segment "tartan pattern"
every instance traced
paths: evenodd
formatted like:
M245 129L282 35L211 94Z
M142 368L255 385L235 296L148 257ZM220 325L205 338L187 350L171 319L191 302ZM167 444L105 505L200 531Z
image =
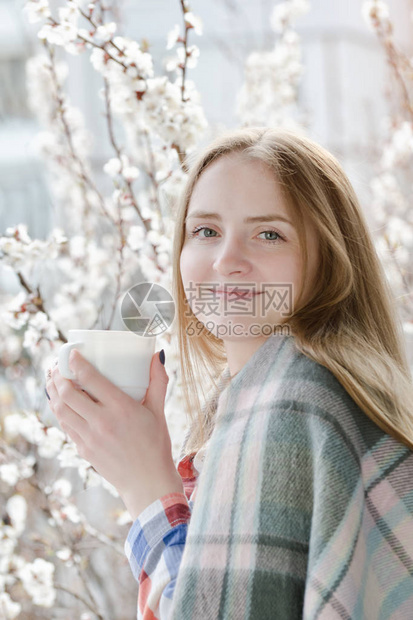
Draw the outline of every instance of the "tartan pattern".
M190 507L185 495L181 493L170 493L152 503L140 514L131 527L124 547L125 553L129 561L132 572L139 585L137 608L137 618L147 620L170 617L173 592L186 538L188 523L190 519Z
M358 620L411 620L413 616L413 453L374 424L356 404L329 370L300 353L295 346L293 336L276 336L267 339L221 393L218 401L215 425L199 476L193 465L193 454L177 466L189 490L181 498L181 508L188 497L187 520L164 531L163 498L147 508L133 525L128 536L132 555L128 558L152 577L151 589L157 592L145 615L137 617L179 620L251 619ZM165 535L178 535L179 551L168 582ZM143 515L153 532L147 544L152 545L147 554L134 542L142 536L140 522Z

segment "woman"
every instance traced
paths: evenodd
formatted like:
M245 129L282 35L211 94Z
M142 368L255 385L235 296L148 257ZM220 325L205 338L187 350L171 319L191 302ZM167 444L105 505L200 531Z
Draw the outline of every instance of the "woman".
M129 414L112 454L124 452L134 433L148 433L134 453L131 443L126 451L137 464L136 451L161 464L125 487L118 463L117 487L135 519L124 547L139 586L138 618L210 619L227 618L333 619L407 619L413 607L413 389L395 305L353 188L335 158L311 140L289 132L259 127L229 131L204 149L193 164L177 212L174 245L174 291L184 393L192 419L177 468L184 487L172 471L163 415L164 392L155 393L165 375L154 358L148 395L139 407L157 423L145 432ZM78 355L79 382L96 395L97 381L103 381ZM52 404L58 404L64 387L67 400L76 391L54 370ZM108 475L102 446L100 460L90 449L86 457L103 476ZM107 381L105 396L114 403L120 396ZM75 426L76 416L61 406L61 424L70 413ZM86 443L79 432L78 445Z

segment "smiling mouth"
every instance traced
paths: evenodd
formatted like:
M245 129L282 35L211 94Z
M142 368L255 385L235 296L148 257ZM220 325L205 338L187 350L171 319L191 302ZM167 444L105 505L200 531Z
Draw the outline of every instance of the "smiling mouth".
M213 292L218 295L223 296L230 296L246 298L251 298L257 295L261 294L261 292L253 292L246 290L242 290L242 289L226 291L220 290L210 289L211 292Z

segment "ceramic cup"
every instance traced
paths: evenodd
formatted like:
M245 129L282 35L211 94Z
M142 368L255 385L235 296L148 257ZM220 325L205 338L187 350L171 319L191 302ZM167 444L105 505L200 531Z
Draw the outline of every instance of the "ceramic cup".
M118 387L134 399L141 401L144 397L149 384L151 359L155 351L156 337L143 337L129 331L93 330L68 330L68 342L61 346L58 355L58 364L61 375L66 378L75 381L77 380L69 368L69 354L74 347L103 375ZM100 395L93 395L98 399Z

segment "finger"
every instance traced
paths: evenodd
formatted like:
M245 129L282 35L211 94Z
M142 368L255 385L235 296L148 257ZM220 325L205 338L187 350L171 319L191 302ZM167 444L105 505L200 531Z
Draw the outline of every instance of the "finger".
M80 456L84 453L84 449L85 443L79 434L73 429L69 427L64 431L76 445L79 455L82 459L84 457Z
M90 394L84 389L83 389L81 385L75 381L71 381L72 384L77 391L81 391L89 398L94 402L97 403L100 402Z
M51 379L52 377L52 373L55 368L58 364L58 359L56 359L53 364L49 367L47 369L45 373L45 383ZM81 385L75 381L72 381L73 386L79 391L83 391L85 394L95 402L100 402L88 393L87 391L83 389Z
M101 410L101 404L96 401L93 401L89 395L81 389L76 388L72 381L65 378L61 375L57 367L52 371L52 380L58 395L61 400L74 411L85 420L89 421Z
M52 364L46 369L45 374L45 383L47 386L47 382L52 378L52 372L54 368L57 364L58 362L57 357ZM47 393L47 388L46 391Z
M69 363L71 371L76 375L76 381L79 383L95 398L106 405L125 398L125 393L116 386L96 369L91 363L82 356L78 350L72 349Z
M80 435L72 428L68 426L64 426L64 429L58 418L58 421L64 433L70 438L72 442L74 442L77 448L79 455L84 449L84 442ZM48 392L47 387L51 391L53 396L55 396L54 401L56 403L56 389L53 381L50 374L47 380L45 389L47 394ZM49 402L51 398L49 394ZM51 405L51 401L49 404L49 406ZM51 406L52 412L53 410Z
M90 394L80 386L79 387L83 393L84 392L87 396L89 398L94 402L97 403L99 403L99 400L95 398L95 397Z
M88 422L67 404L63 401L58 392L53 378L47 382L46 388L49 394L50 399L49 404L62 429L70 435L69 431L75 431L76 433L83 441L88 434L90 429Z

